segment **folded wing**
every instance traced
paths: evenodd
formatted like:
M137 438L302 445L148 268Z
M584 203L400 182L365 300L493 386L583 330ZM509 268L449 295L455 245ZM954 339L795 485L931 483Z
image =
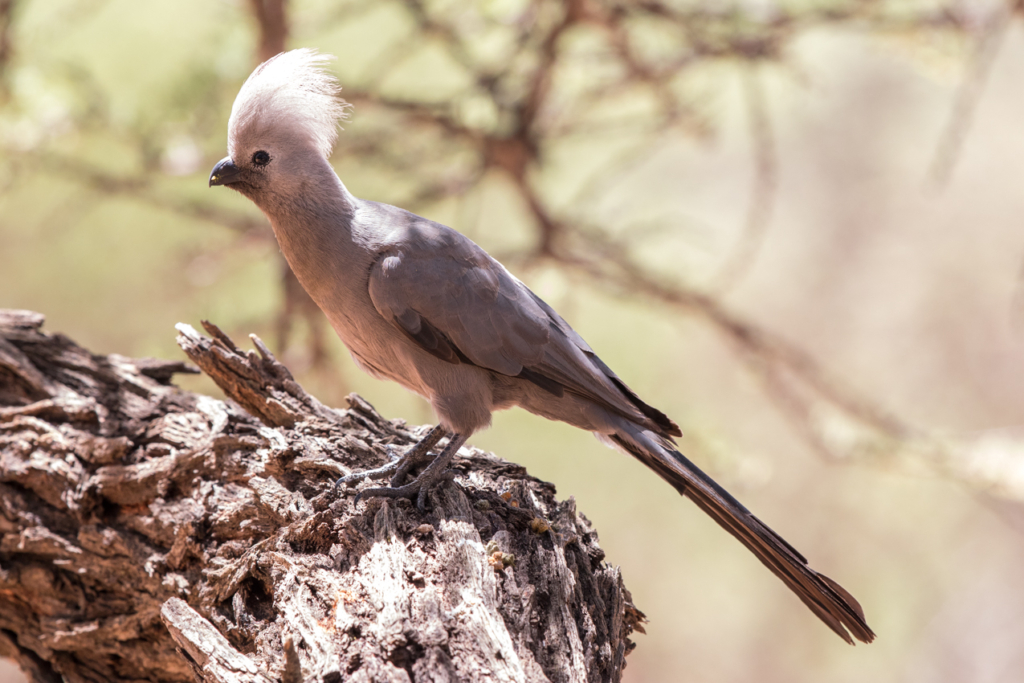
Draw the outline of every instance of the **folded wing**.
M642 402L593 352L583 339L553 310L471 240L444 226L422 220L411 223L400 238L382 252L369 273L369 295L378 312L427 352L448 363L469 363L507 376L522 378L559 397L566 391L582 396L665 436L680 435L678 427L662 413Z

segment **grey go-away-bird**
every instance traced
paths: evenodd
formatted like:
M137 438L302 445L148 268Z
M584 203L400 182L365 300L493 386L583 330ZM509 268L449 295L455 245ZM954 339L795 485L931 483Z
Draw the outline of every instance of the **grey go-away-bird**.
M342 482L392 474L391 486L364 490L362 496L416 497L421 507L428 489L452 477L447 464L471 434L490 425L492 411L518 406L536 414L593 432L603 441L637 458L696 504L748 548L836 633L852 645L852 636L866 643L875 638L857 601L837 583L811 569L804 557L677 450L671 437L682 435L676 423L641 400L594 352L564 319L475 243L455 230L395 207L357 198L348 192L328 162L347 106L340 98L340 85L323 67L330 58L305 49L282 53L260 65L244 83L233 105L228 126L228 156L214 167L208 184L229 186L252 200L269 219L284 256L303 287L321 308L359 366L375 377L393 380L430 401L440 423L403 457L382 468L345 477ZM403 481L414 464L430 462L409 484ZM432 460L429 452L447 435L448 443Z

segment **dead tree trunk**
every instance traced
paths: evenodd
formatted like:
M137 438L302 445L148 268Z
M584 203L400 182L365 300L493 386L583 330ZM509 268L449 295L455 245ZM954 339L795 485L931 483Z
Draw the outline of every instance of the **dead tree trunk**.
M190 681L618 681L643 616L632 605L617 568L606 565L591 526L570 501L556 502L553 486L530 477L522 468L479 450L465 449L453 463L462 476L431 494L426 513L405 501L373 500L354 504L354 490L332 491L332 483L340 474L385 463L388 445L402 450L425 431L385 418L354 394L346 411L328 408L307 394L255 337L258 352L242 352L215 327L206 326L213 340L180 325L179 345L231 397L227 402L182 391L170 383L173 374L196 371L184 362L93 355L65 337L41 333L42 315L21 311L0 311L0 656L15 658L34 681Z

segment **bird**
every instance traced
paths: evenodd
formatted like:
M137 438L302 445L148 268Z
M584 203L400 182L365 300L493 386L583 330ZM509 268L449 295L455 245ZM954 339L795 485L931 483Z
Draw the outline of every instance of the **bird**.
M812 569L802 555L676 449L674 438L683 435L674 420L645 402L617 376L559 314L473 241L454 229L390 205L357 198L349 192L329 163L341 122L347 118L349 106L341 97L341 85L326 67L333 58L307 47L280 53L259 65L243 84L233 104L228 124L228 154L210 172L209 186L227 186L251 200L267 217L288 265L349 350L356 364L374 377L394 381L428 400L439 421L421 440L386 466L342 477L340 484L392 475L389 486L362 489L362 497L415 497L421 509L428 491L453 477L447 465L472 434L491 425L492 412L517 406L535 414L592 432L602 441L635 457L716 521L777 575L823 622L848 643L873 641L874 635L857 600L839 584ZM416 478L406 481L411 470L427 462ZM435 455L430 452L447 436L447 444Z

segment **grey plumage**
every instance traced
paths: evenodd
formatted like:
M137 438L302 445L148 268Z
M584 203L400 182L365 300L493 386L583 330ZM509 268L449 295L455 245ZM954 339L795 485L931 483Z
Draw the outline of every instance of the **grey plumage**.
M209 184L230 186L250 198L268 217L289 265L364 370L375 376L395 381L429 400L444 431L451 433L449 446L414 483L399 488L371 490L371 495L420 494L437 479L455 450L471 434L491 424L491 412L513 406L596 433L600 439L636 457L689 498L744 544L841 637L870 642L874 637L857 602L836 583L810 569L803 557L675 449L672 438L681 434L675 422L637 397L596 355L586 342L552 309L472 241L452 229L397 208L352 197L327 162L345 108L336 81L322 69L326 59L307 49L278 55L256 69L243 86L235 102L229 124L229 156L215 167Z

